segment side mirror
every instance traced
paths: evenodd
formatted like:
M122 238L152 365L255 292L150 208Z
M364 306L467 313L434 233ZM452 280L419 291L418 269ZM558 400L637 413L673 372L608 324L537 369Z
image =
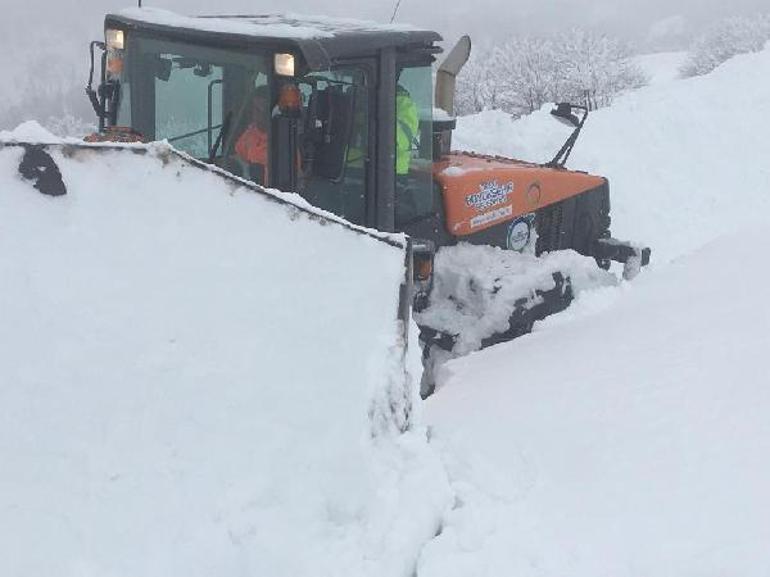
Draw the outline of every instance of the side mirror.
M555 108L550 113L561 122L576 129L581 123L581 119L573 112L573 106L569 103L563 102L557 104Z
M565 143L553 159L543 166L558 168L563 168L588 117L589 111L586 106L576 105L568 103L558 103L551 113L555 118L574 129ZM576 110L582 112L582 116L578 117Z
M347 155L354 119L355 97L355 87L347 87L332 85L317 93L317 126L321 126L317 133L314 171L315 175L337 182L343 178Z
M155 78L164 82L169 80L172 70L173 64L172 60L158 56L152 59L151 64Z

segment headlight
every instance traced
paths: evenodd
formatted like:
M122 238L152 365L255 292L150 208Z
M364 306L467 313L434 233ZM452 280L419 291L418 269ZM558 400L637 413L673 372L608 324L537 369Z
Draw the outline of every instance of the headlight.
M281 76L286 76L293 77L295 74L295 60L294 55L290 54L277 53L274 57L274 63L275 73Z
M112 29L108 29L105 31L105 35L106 45L108 50L123 50L125 47L125 38L123 30Z

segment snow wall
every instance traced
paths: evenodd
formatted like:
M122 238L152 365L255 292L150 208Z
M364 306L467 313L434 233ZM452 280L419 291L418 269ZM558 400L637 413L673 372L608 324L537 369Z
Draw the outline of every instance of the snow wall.
M295 197L268 193L200 166L163 145L77 148L57 143L47 147L69 190L65 197L44 196L18 175L24 148L0 145L0 476L0 574L21 577L270 575L275 576L411 575L420 547L434 535L448 494L441 466L428 450L425 435L412 418L416 389L407 373L398 310L400 286L405 274L405 240L355 228L304 205Z
M448 516L441 535L426 547L418 572L419 577L518 577L762 576L770 566L770 394L768 368L770 345L770 305L764 290L770 280L766 254L770 251L770 175L767 140L770 122L770 52L738 56L706 76L630 93L611 107L593 113L569 165L608 174L613 185L615 233L651 244L654 263L632 282L582 292L568 311L538 324L532 335L447 363L426 409L434 446L442 452L459 503ZM493 111L461 120L460 135L465 145L487 153L504 153L544 160L564 135L546 110L513 123Z

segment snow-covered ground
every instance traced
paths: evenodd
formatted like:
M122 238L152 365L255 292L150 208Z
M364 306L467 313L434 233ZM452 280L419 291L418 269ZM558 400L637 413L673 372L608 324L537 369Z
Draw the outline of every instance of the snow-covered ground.
M766 575L770 564L770 464L770 381L767 357L770 346L770 304L762 292L770 277L765 261L770 248L770 178L766 139L770 126L770 80L757 71L770 69L770 51L736 58L705 77L659 84L621 98L612 108L593 113L568 165L608 175L612 184L616 236L641 240L653 247L653 266L633 282L584 292L569 311L539 324L532 335L447 363L438 377L438 393L426 403L434 446L441 452L457 497L440 535L424 549L418 576L643 576ZM567 135L544 111L514 123L493 112L461 120L455 145L544 161Z
M662 52L639 55L633 58L633 62L640 67L647 76L649 80L649 85L655 85L666 84L679 79L679 70L686 60L688 56L688 52L684 51L677 51L675 52Z
M770 465L770 392L766 358L770 345L770 306L761 291L770 278L763 259L770 250L770 188L766 136L770 131L770 81L757 71L770 70L770 51L736 58L704 78L660 81L592 114L569 165L607 175L612 183L615 234L651 245L655 264L635 281L582 291L571 310L540 324L532 335L447 363L438 378L439 392L422 407L406 374L395 313L403 264L403 250L295 205L247 190L152 146L142 153L108 151L81 153L52 148L70 191L66 197L46 198L17 176L20 148L0 148L0 425L0 574L23 577L214 575L457 577L514 575L597 577L766 575L770 562ZM456 147L547 161L568 133L543 110L515 123L494 111L460 121ZM30 124L16 136L50 139Z
M767 356L770 349L770 304L763 294L770 272L746 256L770 251L770 243L764 230L756 229L725 237L681 261L640 278L631 286L596 291L531 335L446 364L437 395L427 402L433 443L443 454L457 499L440 536L424 550L419 577L519 576L632 577L650 576L766 575L770 562L770 463L770 381Z
M45 197L17 175L22 148L0 146L0 484L0 576L31 577L271 575L292 577L313 575L406 577L412 574L421 546L434 535L449 495L444 473L415 417L416 384L408 379L396 313L404 268L404 247L391 245L272 196L241 187L153 145L125 151L50 149L69 189L67 196ZM37 127L29 125L3 138L51 139Z

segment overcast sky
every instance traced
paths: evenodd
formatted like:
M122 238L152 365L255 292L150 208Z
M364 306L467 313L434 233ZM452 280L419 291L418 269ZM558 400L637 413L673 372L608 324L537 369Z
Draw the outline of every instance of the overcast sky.
M636 39L644 38L656 22L678 16L692 28L696 29L713 20L732 13L751 13L769 9L767 0L435 0L402 0L398 20L433 28L450 36L466 31L483 41L485 37L500 37L510 34L544 33L576 25L588 26ZM105 12L133 4L127 1L101 0L3 0L3 16L0 22L0 43L5 44L9 38L36 38L28 31L55 28L56 34L80 36L90 30L93 37L98 35L102 16ZM247 12L291 11L318 14L346 15L388 21L396 0L215 0L144 0L146 5L166 8L186 13Z
M478 50L515 35L547 35L569 27L582 26L633 40L640 49L682 47L687 36L720 18L734 14L751 14L770 11L767 0L403 0L396 21L415 24L438 31L451 43L462 33L470 33ZM50 101L64 102L77 115L91 114L82 90L88 67L87 46L89 40L101 38L104 13L135 5L135 0L0 0L0 68L4 73L0 80L0 123L8 123L30 115L44 115L40 108L51 107ZM289 12L353 17L388 22L397 0L144 0L145 6L164 8L186 14ZM649 42L650 30L668 31L668 41ZM35 104L35 98L46 91L50 93L47 104ZM57 87L65 87L70 91L65 99L55 96ZM677 47L670 42L671 31L675 32Z

